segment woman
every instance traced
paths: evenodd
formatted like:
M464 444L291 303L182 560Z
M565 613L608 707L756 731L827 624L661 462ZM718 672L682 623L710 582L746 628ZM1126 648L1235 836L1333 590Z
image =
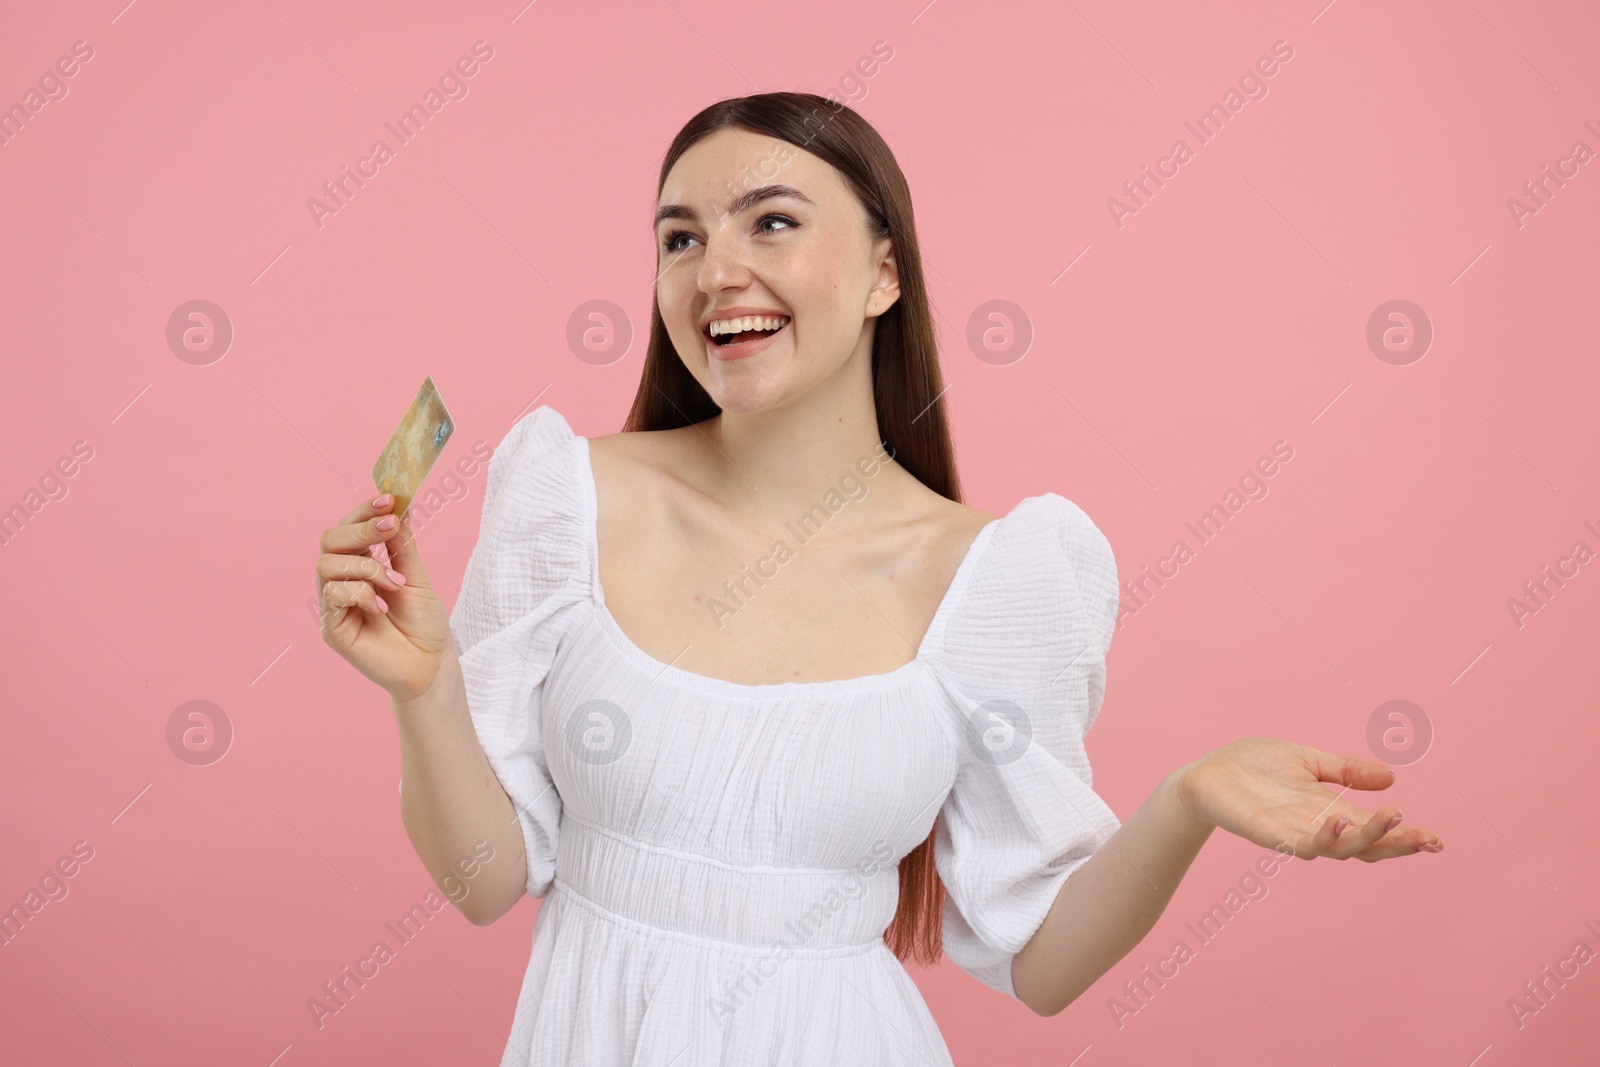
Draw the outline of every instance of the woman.
M977 979L1046 1016L1061 1011L1143 939L1215 826L1299 857L1384 859L1442 846L1389 806L1370 816L1343 794L1393 784L1385 766L1270 739L1238 740L1171 772L1124 824L1094 792L1082 738L1099 711L1118 596L1109 544L1080 508L1052 492L1025 499L1000 518L961 505L908 189L883 139L853 111L808 94L774 93L720 102L693 118L666 153L658 186L658 279L644 375L623 433L586 440L546 405L519 420L494 452L480 532L453 615L441 608L407 527L386 496L362 505L324 534L317 568L326 642L391 694L403 752L402 813L410 839L435 881L460 877L476 847L493 849L456 905L475 924L493 923L525 894L544 899L504 1063L950 1063L942 1038L899 958L936 963L942 950Z

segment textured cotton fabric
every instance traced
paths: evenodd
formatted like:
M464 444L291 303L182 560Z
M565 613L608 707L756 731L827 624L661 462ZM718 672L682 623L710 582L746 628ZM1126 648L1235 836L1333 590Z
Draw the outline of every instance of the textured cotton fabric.
M1079 506L1053 493L1027 498L982 529L965 556L913 661L887 673L826 682L744 685L688 672L657 660L629 641L607 609L598 577L595 487L588 445L553 408L539 406L511 429L492 457L480 530L450 622L464 671L469 712L490 764L516 807L527 853L527 893L542 900L534 922L531 953L502 1064L943 1066L952 1060L916 985L881 938L897 909L897 862L925 839L937 815L936 864L949 895L942 917L946 955L982 983L1012 998L1011 960L1039 927L1062 885L1121 825L1093 788L1082 739L1099 712L1117 602L1115 563L1106 539Z

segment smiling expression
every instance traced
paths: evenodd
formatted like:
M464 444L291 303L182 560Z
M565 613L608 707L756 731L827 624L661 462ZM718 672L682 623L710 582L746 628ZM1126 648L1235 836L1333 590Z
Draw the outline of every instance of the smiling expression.
M685 366L723 411L746 413L784 404L835 374L854 359L869 360L876 317L893 304L899 293L891 240L872 240L864 207L839 172L816 155L773 138L736 127L718 131L695 144L676 160L662 187L655 230L658 254L656 299L666 330ZM714 338L711 321L748 316L755 329Z

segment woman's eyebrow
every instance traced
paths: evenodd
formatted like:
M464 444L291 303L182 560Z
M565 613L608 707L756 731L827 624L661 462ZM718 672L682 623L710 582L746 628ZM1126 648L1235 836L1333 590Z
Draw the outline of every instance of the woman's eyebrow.
M808 204L815 204L812 200L800 191L788 185L774 184L750 190L738 197L729 207L727 214L738 214L765 200L782 197L794 198ZM657 210L652 228L658 227L661 222L671 219L699 222L699 216L691 207L678 204L667 204Z

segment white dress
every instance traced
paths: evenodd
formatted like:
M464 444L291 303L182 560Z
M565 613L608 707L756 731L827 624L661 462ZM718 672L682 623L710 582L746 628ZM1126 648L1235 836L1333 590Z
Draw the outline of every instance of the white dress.
M1079 506L1053 493L1027 498L982 529L965 556L913 661L887 673L824 682L743 685L690 672L657 661L627 639L605 605L598 576L595 489L588 445L553 408L541 405L512 427L492 457L480 531L450 623L459 650L472 720L490 764L518 810L527 856L527 893L539 899L530 957L502 1065L950 1065L950 1055L918 989L882 937L897 908L897 863L940 824L934 856L949 897L941 919L945 954L980 982L1013 998L1010 961L1040 925L1062 885L1121 825L1093 788L1082 738L1099 712L1118 598L1114 558L1106 539Z

